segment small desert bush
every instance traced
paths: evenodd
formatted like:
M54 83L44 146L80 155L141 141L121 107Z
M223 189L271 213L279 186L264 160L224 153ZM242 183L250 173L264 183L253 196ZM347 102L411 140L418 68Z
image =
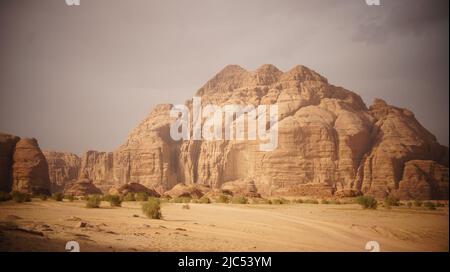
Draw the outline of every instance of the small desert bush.
M337 199L333 199L329 201L329 204L339 205L343 203L339 202L341 201Z
M231 202L234 204L248 204L248 199L246 197L242 196L235 196L237 197L233 197Z
M96 195L91 195L93 196L89 196L86 201L86 208L100 208L101 200L102 198L100 196Z
M123 201L136 201L135 194L134 194L130 192L128 193L123 197Z
M0 192L0 202L8 201L11 200L11 195L8 193L1 191Z
M144 214L148 217L152 219L161 219L162 217L160 203L159 199L152 197L148 199L148 201L142 204L142 210Z
M290 202L289 200L282 198L274 198L276 199L272 199L270 200L271 204L278 205L285 204L289 204Z
M432 202L428 201L423 203L423 207L424 207L430 210L436 210L436 204Z
M64 197L63 193L59 192L55 193L53 193L51 197L53 199L51 200L59 201L63 201Z
M45 201L48 199L48 196L44 194L39 194L38 197L40 200Z
M211 201L208 197L204 196L199 199L199 203L206 204L212 203L211 202Z
M188 204L183 204L182 207L182 209L190 209L190 205Z
M147 201L149 197L148 193L146 192L138 192L136 195L136 201Z
M357 197L357 203L363 207L365 209L376 209L378 204L377 200L374 197L370 196L361 196Z
M414 202L414 206L417 207L421 207L423 203L421 200L417 199L415 199Z
M414 205L413 204L411 201L408 201L406 204L407 207L410 208Z
M13 191L11 195L12 199L16 202L19 203L26 202L30 202L31 200L31 198L29 194L20 192L18 191Z
M388 196L388 197L384 199L384 206L387 208L389 208L393 206L399 206L400 204L400 203L399 199L393 196Z
M217 202L220 203L229 203L230 200L229 197L226 195L223 194L221 195L217 198Z
M329 203L331 202L326 199L322 199L320 203L323 204L331 204Z
M113 195L109 194L104 195L102 197L102 201L109 202L110 202L111 199Z
M191 197L174 197L176 198L172 199L172 202L175 203L189 203L193 200L192 199Z
M310 204L319 204L319 201L315 199L307 199L303 201L303 203Z
M301 199L295 199L294 201L293 199L293 203L300 204L302 204L304 201Z
M110 199L109 197L109 202L111 207L120 207L122 202L121 198L119 197L121 196L115 195L111 195Z
M251 200L251 204L272 204L272 201L268 199L262 198L254 198L252 199Z
M75 196L73 195L65 195L64 198L65 199L71 202L73 202L75 200Z

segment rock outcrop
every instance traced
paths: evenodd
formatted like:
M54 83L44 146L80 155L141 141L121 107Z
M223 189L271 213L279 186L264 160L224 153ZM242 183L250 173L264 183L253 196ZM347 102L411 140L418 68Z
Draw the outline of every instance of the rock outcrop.
M36 139L21 139L16 143L13 159L13 181L12 190L28 193L36 195L41 194L49 195L51 192L51 186L49 176L49 168L45 157L39 147Z
M13 182L12 176L13 156L15 148L16 143L19 141L19 137L7 134L0 133L0 191L6 192L10 192L12 188L12 180Z
M277 195L354 196L362 193L382 197L396 193L406 197L411 190L411 196L419 195L410 184L408 162L416 160L429 161L441 165L444 172L448 170L448 148L439 144L434 136L421 126L410 111L392 106L379 99L369 108L365 106L360 96L343 88L329 84L326 78L303 66L297 66L286 72L282 72L272 65L264 65L252 73L234 64L226 67L197 91L196 96L201 97L202 105L212 104L220 107L232 104L257 106L278 104L278 146L274 151L259 151L260 140L197 140L173 141L169 134L172 119L169 112L173 105L158 105L151 113L129 136L125 144L113 152L88 151L81 161L79 176L92 180L94 185L106 192L114 186L119 186L129 183L138 183L162 193L172 189L176 184L203 185L213 189L251 178L258 193L264 196ZM448 180L443 179L436 188L421 196L442 198L448 195ZM190 100L185 104L192 111L194 101ZM239 114L236 118L242 118L245 114Z
M449 199L449 173L448 168L433 161L427 160L412 160L405 163L402 180L399 183L398 197L402 199L420 199L424 200L429 199Z
M102 194L102 191L93 184L91 180L87 179L81 179L72 184L69 188L67 188L64 192L65 195L79 196L96 195Z
M51 183L51 187L52 193L57 192L63 192L66 186L73 184L79 177L79 172L81 163L81 159L76 155L72 153L59 152L49 151L42 151L45 157L49 166L49 176Z
M109 191L110 194L123 196L128 194L129 193L145 193L149 196L154 197L160 197L161 195L157 192L142 185L143 184L135 183L128 183L130 184L125 184L119 187L118 188L114 187Z

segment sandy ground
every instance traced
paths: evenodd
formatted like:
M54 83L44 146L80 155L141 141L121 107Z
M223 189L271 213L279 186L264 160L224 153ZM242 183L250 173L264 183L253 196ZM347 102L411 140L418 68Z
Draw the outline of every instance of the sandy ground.
M103 202L101 209L86 209L84 201L64 202L33 200L33 202L18 204L11 202L0 203L0 251L65 251L66 241L74 240L79 243L82 251L365 251L366 242L374 240L379 243L381 251L449 251L449 222L448 207L442 208L432 211L420 208L395 207L391 209L365 210L354 204L338 205L291 204L287 205L243 205L221 204L190 204L190 210L182 209L182 204L162 203L163 220L154 220L146 218L141 212L140 203L134 202L123 203L123 207L111 208L108 203ZM80 221L88 223L86 227L79 227Z

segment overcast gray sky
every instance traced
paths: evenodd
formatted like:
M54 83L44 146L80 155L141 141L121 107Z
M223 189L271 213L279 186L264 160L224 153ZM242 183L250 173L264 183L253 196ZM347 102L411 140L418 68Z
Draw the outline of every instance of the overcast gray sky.
M251 71L266 63L270 63L285 71L298 64L308 66L328 78L330 83L344 87L361 95L369 107L375 97L383 98L389 103L412 110L421 123L435 135L441 143L448 145L449 131L449 27L448 0L381 0L381 6L367 6L364 0L242 0L81 0L81 6L67 7L64 0L0 0L0 131L26 137L36 137L43 149L70 151L80 154L89 149L111 151L123 143L132 129L147 116L153 106L160 103L182 103L193 96L197 89L227 64L237 64Z

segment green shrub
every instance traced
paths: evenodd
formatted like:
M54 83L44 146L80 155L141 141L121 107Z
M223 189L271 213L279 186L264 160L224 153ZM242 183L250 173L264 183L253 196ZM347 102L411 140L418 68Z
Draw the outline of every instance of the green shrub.
M73 202L75 200L75 196L71 195L65 195L64 198L65 199L71 202Z
M144 214L148 217L152 219L161 219L162 217L160 203L159 199L152 197L148 199L148 201L142 204L142 210Z
M51 197L53 199L51 200L59 201L63 201L64 197L63 193L59 192L55 192L57 193L53 193Z
M374 197L370 196L361 196L357 197L357 203L363 207L365 209L376 209L378 204L377 200Z
M329 203L331 202L326 199L322 199L320 203L323 204L331 204Z
M199 203L206 204L212 203L211 202L211 201L208 197L204 196L199 199Z
M293 203L302 204L304 201L301 199L297 199L293 200Z
M11 195L8 193L1 191L0 192L0 202L7 201L11 200Z
M101 197L97 195L91 195L93 196L89 196L86 201L86 208L100 208L101 201Z
M136 195L136 201L147 201L149 197L148 193L146 192L138 192Z
M217 200L218 203L229 203L230 200L228 196L223 194L219 196Z
M388 208L390 208L392 206L399 206L400 204L399 199L393 196L388 196L388 197L384 199L384 206Z
M232 203L235 204L248 204L248 199L246 197L242 196L237 196L232 198Z
M421 200L417 199L415 199L414 202L414 206L417 207L421 207L423 203Z
M433 202L426 201L428 202L424 202L423 205L424 207L430 210L436 210L436 204Z
M29 194L20 192L18 191L13 191L11 195L12 199L16 202L19 203L26 202L30 202L31 200L31 198Z
M116 195L112 195L109 199L110 206L113 207L120 207L122 202L121 198L119 197L121 196Z
M199 199L191 199L190 203L199 203Z
M303 201L305 202L303 203L310 204L319 204L319 201L315 199L307 199Z
M123 197L123 201L136 201L135 194L130 192L128 193Z

